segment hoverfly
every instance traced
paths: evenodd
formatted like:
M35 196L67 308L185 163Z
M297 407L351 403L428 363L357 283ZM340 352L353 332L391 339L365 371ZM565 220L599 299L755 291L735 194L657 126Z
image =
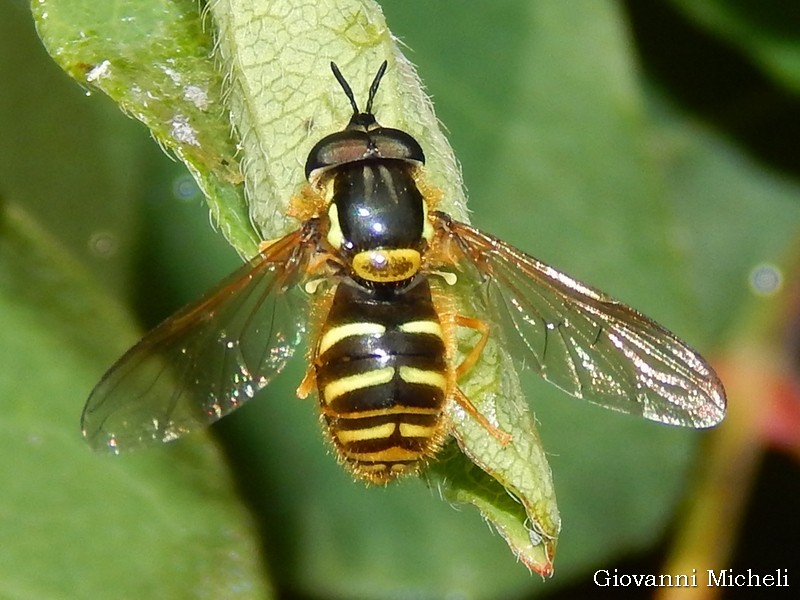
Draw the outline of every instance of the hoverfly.
M527 346L527 362L547 380L571 394L609 408L669 424L701 428L714 425L724 417L726 402L723 388L713 369L691 348L651 319L495 238L436 209L437 192L423 182L424 152L416 140L404 131L379 125L371 108L387 65L384 61L371 84L365 109L362 113L345 78L333 62L330 67L354 110L347 127L323 138L311 149L304 169L308 182L292 202L288 214L301 222L298 229L273 242L263 243L259 253L205 296L176 313L151 331L110 369L90 395L82 416L82 430L90 445L116 453L152 443L166 442L216 421L250 399L283 369L304 333L309 304L317 315L308 370L296 393L305 398L316 388L323 421L340 461L358 478L381 484L417 470L437 453L449 431L444 407L455 401L501 442L510 437L479 412L459 389L458 380L474 365L502 317ZM449 289L456 278L468 281L478 295L488 291L499 314L486 321L457 314ZM456 364L456 333L459 327L477 330L481 338L460 364Z

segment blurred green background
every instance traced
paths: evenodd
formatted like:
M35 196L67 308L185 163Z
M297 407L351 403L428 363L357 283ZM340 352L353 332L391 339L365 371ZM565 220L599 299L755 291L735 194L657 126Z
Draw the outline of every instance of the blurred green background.
M122 459L94 456L84 446L77 427L81 408L93 384L136 336L209 287L240 263L235 253L211 227L204 201L184 167L160 150L142 125L124 116L111 101L69 79L47 55L36 36L27 2L12 0L0 4L0 355L0 480L0 597L246 597L319 598L571 598L599 592L590 579L595 568L658 573L697 498L692 495L714 438L740 422L728 420L716 433L680 431L617 415L572 400L538 381L525 382L551 462L564 525L552 581L530 576L472 508L455 510L416 480L383 490L355 485L330 456L318 429L316 407L293 397L304 366L298 361L262 397L213 428L213 440L203 437ZM547 3L510 0L481 4L408 0L384 3L388 26L407 46L461 162L475 224L655 317L720 364L740 346L766 344L779 364L791 360L791 308L800 216L800 8L796 2L712 1ZM800 526L791 498L800 494L796 445L787 454L768 453L757 476L744 470L730 496L750 498L747 511L728 524L733 543L725 565L766 571L796 566L793 548ZM772 415L768 397L739 397L729 384L730 399L756 407L748 414L785 420L789 441L800 438L794 419ZM783 276L783 292L753 291L752 272ZM628 588L608 595L649 596L650 590ZM763 436L754 444L761 449L776 440Z

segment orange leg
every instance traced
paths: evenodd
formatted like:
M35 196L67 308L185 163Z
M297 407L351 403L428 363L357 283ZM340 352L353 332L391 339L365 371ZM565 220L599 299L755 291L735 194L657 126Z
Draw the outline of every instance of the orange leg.
M474 367L481 355L489 338L489 327L487 323L481 320L461 315L455 315L455 323L460 326L478 331L482 335L477 343L470 351L463 361L456 369L456 378L458 379Z
M456 315L454 320L457 325L478 331L482 336L455 371L456 380L473 368L479 359L485 347L489 337L489 327L487 323L481 320L461 315ZM454 385L454 399L504 447L512 440L512 436L491 423L475 406L457 385Z
M465 409L469 415L473 417L479 424L503 446L505 446L512 440L512 436L493 424L482 414L478 410L461 389L456 386L454 389L454 400Z
M296 391L297 398L303 399L307 398L312 393L316 387L315 367L312 362L307 370L301 382Z

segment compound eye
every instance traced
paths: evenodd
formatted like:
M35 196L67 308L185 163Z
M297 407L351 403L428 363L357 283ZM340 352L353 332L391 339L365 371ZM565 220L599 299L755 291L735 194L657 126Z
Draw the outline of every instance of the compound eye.
M344 164L370 158L372 151L372 141L367 133L357 131L345 130L326 136L312 148L306 161L305 170L306 178L310 180L314 175L324 170Z
M402 160L410 163L422 165L425 161L423 150L415 139L407 133L397 129L378 127L368 131L362 131L348 129L326 136L315 145L310 152L306 162L305 173L308 180L328 169L349 163L370 159L383 159Z
M391 159L397 159L424 165L425 161L424 153L421 147L414 137L407 133L398 129L386 128L382 127L369 132L372 141L380 158Z

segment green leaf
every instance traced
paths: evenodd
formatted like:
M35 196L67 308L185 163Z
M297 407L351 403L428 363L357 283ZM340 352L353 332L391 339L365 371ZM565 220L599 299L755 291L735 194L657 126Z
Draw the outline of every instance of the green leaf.
M205 194L215 223L233 246L244 256L253 256L258 242L249 220L238 162L236 141L232 138L227 110L223 102L223 77L216 69L212 55L214 43L209 26L205 27L196 0L117 0L112 2L92 3L63 0L42 0L31 3L39 34L50 53L64 70L83 84L106 93L119 104L121 109L146 124L160 144L171 150L185 163Z
M481 354L481 360L459 382L459 387L477 410L499 431L509 436L510 440L500 440L457 402L448 406L448 416L452 425L452 434L465 456L485 472L479 475L464 461L445 460L431 468L432 481L446 497L475 505L489 522L493 523L521 562L534 572L544 576L552 575L556 543L561 526L550 468L533 419L527 407L515 368L514 358L500 342L490 337ZM486 318L486 305L475 297L462 302L458 312L476 318ZM470 336L466 330L459 338L459 354L464 358L478 341L474 331ZM465 298L476 289L459 281L452 290L453 297ZM511 498L518 505L512 508L509 504Z
M235 496L225 465L215 447L202 439L177 447L116 461L89 452L78 429L79 406L109 358L118 353L135 337L129 321L106 295L98 291L82 271L16 207L6 206L0 216L0 325L3 331L3 367L0 373L0 397L4 398L0 476L2 488L0 538L4 540L4 558L0 567L0 589L5 598L65 598L118 597L161 598L187 597L236 598L267 597L268 593L251 520Z

